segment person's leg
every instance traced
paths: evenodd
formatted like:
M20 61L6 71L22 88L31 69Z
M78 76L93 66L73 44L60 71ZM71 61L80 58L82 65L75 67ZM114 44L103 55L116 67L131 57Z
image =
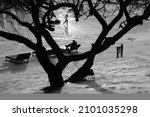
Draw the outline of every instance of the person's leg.
M118 59L119 57L119 47L116 47L117 57Z
M121 44L121 59L123 56L123 44Z

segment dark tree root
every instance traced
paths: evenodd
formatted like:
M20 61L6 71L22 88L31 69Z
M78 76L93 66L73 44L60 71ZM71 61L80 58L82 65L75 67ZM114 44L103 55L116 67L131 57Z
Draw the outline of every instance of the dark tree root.
M83 81L85 81L85 77L89 75L94 75L94 73L93 69L88 69L90 70L86 70L84 71L80 70L75 73L68 79L64 81L64 83L71 82L71 83L75 83Z
M43 90L49 92L47 91L52 91L55 90L53 91L61 89L64 85L64 82L57 82L56 84L56 80L54 84L53 82L50 86L44 88Z
M50 93L57 93L61 92L62 87L54 87L48 86L50 87L45 87L42 89L41 89L45 94Z
M54 76L50 83L50 87L51 89L55 89L60 88L64 86L64 80L63 82L62 77L55 76L55 78Z

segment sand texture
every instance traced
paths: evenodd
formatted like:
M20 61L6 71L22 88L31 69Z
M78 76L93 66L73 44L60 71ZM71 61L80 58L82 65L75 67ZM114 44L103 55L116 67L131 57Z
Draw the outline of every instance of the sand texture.
M40 94L49 93L56 94L54 93L61 94L120 94L143 93L150 93L150 32L150 22L146 22L142 27L138 26L123 37L114 45L107 50L97 55L94 62L93 68L95 75L86 77L87 80L77 83L66 83L62 88L58 90L48 91L43 91L43 87L44 88L50 85L48 81L47 76L35 57L31 57L29 63L20 65L16 65L12 63L5 61L5 56L22 52L31 51L26 47L19 44L15 42L11 42L1 38L0 45L0 89L0 94ZM78 24L74 23L70 23L70 36L65 36L58 34L61 33L58 28L53 34L56 40L60 46L64 46L64 45L69 43L74 38L81 46L78 52L83 52L91 48L91 43L93 43L98 35L99 34L97 28L96 22L90 25L86 26L90 21L86 21L85 23L79 22ZM69 64L63 73L64 79L66 79L78 68L82 65L84 61L76 61L78 62L73 62ZM116 58L116 46L120 43L124 44L124 52L123 58ZM57 58L51 58L52 61L55 62Z

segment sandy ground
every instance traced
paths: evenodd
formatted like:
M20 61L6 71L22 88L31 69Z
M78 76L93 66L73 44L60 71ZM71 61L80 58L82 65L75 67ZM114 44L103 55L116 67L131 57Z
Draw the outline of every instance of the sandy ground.
M101 53L96 56L95 61L93 67L95 74L94 76L89 76L85 78L88 80L77 83L66 83L63 88L53 91L43 91L43 88L50 86L46 75L35 57L31 57L29 63L20 65L16 65L5 61L5 56L7 52L1 49L0 66L0 94L37 94L50 93L55 94L53 93L62 94L120 94L143 93L150 93L150 52L149 54L150 46L150 30L147 28L136 28L141 31L134 30L123 37L121 40L104 52ZM85 35L84 33L76 33L79 34L71 37L74 38L79 42L83 46L79 49L79 53L91 48L90 45L94 40L89 39L96 33L91 34L90 36L86 35L88 33L88 29ZM83 61L79 62L73 62L69 64L63 73L64 79L66 79L78 68L83 64ZM124 54L123 58L116 58L116 47L118 43L124 43ZM63 45L69 42L71 40L63 40L63 44L61 41L59 45ZM11 48L9 48L7 53L11 54ZM4 42L0 45L4 45L9 43ZM93 25L95 26L89 28L90 30L97 26ZM57 61L53 57L52 61ZM81 40L82 37L85 40ZM13 43L14 45L17 43Z

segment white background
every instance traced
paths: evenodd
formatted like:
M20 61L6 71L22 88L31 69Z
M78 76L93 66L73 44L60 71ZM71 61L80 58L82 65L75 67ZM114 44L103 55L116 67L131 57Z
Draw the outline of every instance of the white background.
M150 101L148 100L0 100L0 111L1 117L149 117L150 113L149 115L150 109L149 110ZM137 106L138 108L138 113L125 113L127 114L121 113L113 113L115 114L110 113L106 114L107 113L78 113L80 109L78 107L80 106L119 106ZM21 114L12 113L12 108L16 107L17 106L21 108L23 108L33 107L41 108L45 107L46 108L50 107L50 106L55 108L58 107L58 108L66 106L71 109L69 114L58 114L54 113L54 114L47 113L41 114L37 113ZM73 110L75 111L72 111Z

